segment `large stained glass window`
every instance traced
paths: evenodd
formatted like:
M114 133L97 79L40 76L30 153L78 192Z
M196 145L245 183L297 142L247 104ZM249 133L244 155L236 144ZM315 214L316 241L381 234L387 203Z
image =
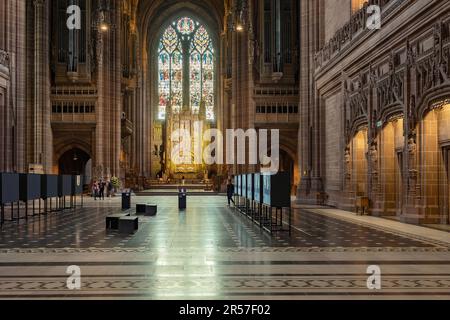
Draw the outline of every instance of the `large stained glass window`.
M214 105L215 101L214 97L215 83L215 58L214 51L211 39L205 27L187 16L174 22L165 31L160 41L159 50L159 118L165 120L167 109L174 113L180 112L183 107L188 107L194 113L200 112L202 106L205 108L207 120L214 120ZM183 73L188 70L189 74Z
M158 113L160 120L165 118L166 107L170 104L171 107L175 112L180 110L182 106L183 78L183 62L182 47L176 31L170 26L165 32L161 40L159 50L159 108Z

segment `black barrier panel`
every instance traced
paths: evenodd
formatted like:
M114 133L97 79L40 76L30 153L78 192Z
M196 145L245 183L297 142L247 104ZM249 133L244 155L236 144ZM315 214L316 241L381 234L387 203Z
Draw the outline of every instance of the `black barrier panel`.
M185 210L187 206L187 190L183 188L180 188L178 194L178 202L179 210Z
M122 193L122 199L121 197L122 203L122 210L129 210L131 207L131 194L130 192Z
M59 176L58 177L58 196L61 197L66 196L70 196L72 192L72 176L68 175L61 175Z
M240 196L242 195L241 190L241 177L239 174L237 177L237 182L236 187L237 191L237 195Z
M71 195L81 195L83 192L83 177L78 175L76 176L72 176L72 190Z
M246 198L247 196L247 192L246 194L247 189L245 188L247 188L246 183L246 175L242 175L241 178L242 179L241 182L241 196Z
M56 197L58 196L58 176L54 175L41 175L41 197L42 199L46 199Z
M262 185L263 187L262 180L262 175L259 173L255 173L254 176L254 200L259 203L262 203Z
M246 195L247 193L247 198L250 200L254 200L254 194L253 190L254 184L254 174L247 174L246 183L247 190Z
M19 174L7 173L0 173L0 203L5 204L16 202L20 201L19 192Z
M20 179L19 177L20 185L20 200L23 201L27 201L40 199L41 195L41 176L37 174L20 174Z
M290 174L286 172L281 172L274 175L263 175L263 203L269 206L277 208L287 207L291 207L290 191L291 193L290 178Z
M234 176L234 195L238 195L238 176Z

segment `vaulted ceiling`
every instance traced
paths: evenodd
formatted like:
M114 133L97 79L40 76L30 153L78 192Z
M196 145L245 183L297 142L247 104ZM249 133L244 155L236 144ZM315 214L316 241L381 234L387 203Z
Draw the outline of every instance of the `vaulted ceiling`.
M141 39L149 44L152 37L160 32L163 26L168 23L177 15L186 13L195 16L211 29L216 31L217 36L223 29L223 21L225 14L225 2L228 0L136 0L139 1L137 8L138 25L141 35Z

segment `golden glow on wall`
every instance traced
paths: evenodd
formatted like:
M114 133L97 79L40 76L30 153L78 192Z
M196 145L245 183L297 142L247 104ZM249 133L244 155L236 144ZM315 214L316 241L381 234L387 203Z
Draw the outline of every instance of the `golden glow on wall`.
M351 2L352 8L352 13L354 13L361 9L363 6L365 2L366 4L367 0L352 0L352 4Z

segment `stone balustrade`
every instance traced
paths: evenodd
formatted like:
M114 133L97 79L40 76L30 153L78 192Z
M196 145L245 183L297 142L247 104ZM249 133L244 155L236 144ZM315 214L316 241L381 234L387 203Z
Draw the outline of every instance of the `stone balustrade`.
M352 15L349 22L339 29L331 39L324 45L322 49L315 54L315 66L317 70L323 67L339 53L350 45L361 35L370 31L367 27L367 22L370 17L367 8L372 5L378 5L382 11L382 22L386 15L390 13L392 8L393 9L408 0L370 0L365 3L363 7Z

